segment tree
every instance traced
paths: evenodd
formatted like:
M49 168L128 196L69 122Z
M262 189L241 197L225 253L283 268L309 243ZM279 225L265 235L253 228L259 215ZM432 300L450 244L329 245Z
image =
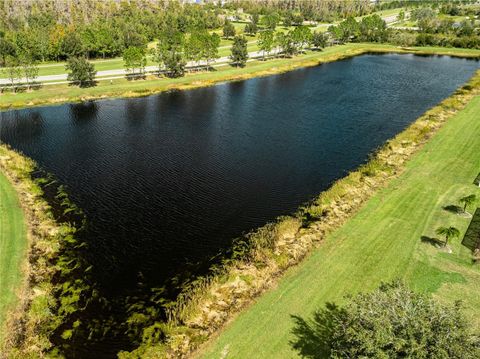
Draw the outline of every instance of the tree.
M312 35L311 42L314 48L319 49L326 47L327 41L327 37L324 33L315 31Z
M295 16L294 14L292 21L295 26L299 26L303 24L304 18L301 14L296 14Z
M251 22L258 26L259 18L259 14L257 13L253 13L251 16Z
M360 40L365 41L372 41L379 42L385 40L387 34L386 29L386 22L378 15L376 14L371 16L367 16L363 18L359 25L359 32Z
M186 63L182 54L174 49L171 49L167 54L165 60L165 66L169 77L175 77L173 78L184 76Z
M293 22L294 16L293 12L289 11L285 14L283 21L283 25L286 27L291 27Z
M208 68L209 66L211 61L213 61L219 57L218 49L221 42L220 36L216 33L212 33L207 39L207 42L203 56L205 58L207 65Z
M202 58L202 53L204 52L206 45L206 38L202 32L196 31L191 33L189 39L185 42L184 49L184 55L187 61L191 61L197 64ZM175 57L170 57L173 58Z
M345 20L341 22L338 26L330 26L328 31L333 34L335 38L342 42L348 41L358 36L359 32L359 25L357 21L356 21L354 17L350 16Z
M105 58L107 56L111 56L118 52L119 45L115 35L114 29L112 24L107 23L101 23L97 26L95 34L96 42L98 47L98 51L102 54L102 58Z
M463 203L464 206L463 211L466 212L466 208L472 204L475 203L476 199L476 195L475 194L471 194L471 195L466 196L459 199L460 204L461 203Z
M275 42L276 44L280 49L284 57L289 55L289 57L293 55L295 51L295 47L292 40L291 35L290 33L286 34L281 32L277 32L275 38Z
M38 66L36 61L29 57L24 57L21 61L21 65L23 70L23 74L28 88L31 88L31 84L34 83L38 76L39 70Z
M258 44L259 49L263 52L263 59L265 59L265 54L268 54L267 55L272 51L274 43L274 32L271 30L267 30L260 32L259 37L257 42Z
M460 235L460 233L458 229L452 226L448 227L442 227L444 226L437 228L436 232L438 235L442 235L445 236L445 241L444 246L447 246L449 240L453 238L458 238Z
M359 25L357 21L356 21L354 17L351 16L347 18L347 19L340 23L339 27L342 29L343 37L343 41L347 41L351 38L358 36L359 29Z
M389 36L388 41L396 45L405 46L407 47L414 46L417 40L417 38L415 34L403 31L391 31L390 33L389 31Z
M473 335L469 324L463 315L460 302L450 305L440 304L426 294L416 293L399 281L388 284L383 284L376 290L370 293L361 293L350 299L347 304L341 307L331 303L316 312L310 321L294 316L295 325L293 329L294 338L291 343L303 358L431 358L472 359L480 357L480 349L478 332Z
M177 74L181 72L183 75L183 71L177 71L185 68L185 64L179 64L178 68L173 62L175 60L180 60L184 61L184 56L180 56L176 53L184 53L193 58L193 49L190 47L199 40L200 35L196 32L192 39L192 35L188 41L185 40L185 35L175 28L167 28L162 31L158 37L158 41L157 46L154 52L154 61L157 62L159 71L161 71L166 64L167 58L170 70L174 69L173 73ZM190 44L186 43L190 42Z
M235 28L231 22L226 20L223 29L223 37L227 39L235 36L236 33Z
M6 64L6 60L8 56L14 56L16 55L16 51L15 44L11 41L5 38L5 36L0 31L0 66Z
M251 23L246 24L244 31L247 34L253 36L257 33L258 29L257 30L257 25L255 23L251 22Z
M21 79L22 75L22 71L20 63L17 57L11 56L7 56L6 59L5 65L6 67L5 72L7 76L10 81L12 90L16 92L17 88L17 82Z
M71 57L78 57L83 55L85 51L84 46L82 42L82 38L80 36L77 32L72 30L66 34L61 43L60 50L63 56L68 58Z
M248 58L247 43L247 39L243 36L235 36L233 44L231 50L231 57L232 63L238 67L241 66L241 67L245 66L246 62Z
M405 18L405 14L404 10L402 10L398 13L397 17L397 21L403 21Z
M276 12L272 12L264 16L263 20L264 24L267 28L271 30L275 30L280 20L280 16Z
M460 36L470 36L474 33L475 29L475 27L474 22L467 20L465 20L461 22L459 27L457 30L457 35Z
M306 45L310 42L312 36L311 31L308 27L304 26L299 26L289 33L292 40L294 47L294 53L296 53L301 52Z
M146 57L144 48L133 47L129 47L124 51L123 55L124 65L128 74L133 77L143 76L144 74L146 63ZM137 72L138 69L138 74Z
M165 64L165 60L167 56L169 50L168 43L162 38L160 38L153 53L153 57L154 61L158 64L158 71L161 72Z
M69 71L67 79L80 87L88 87L94 85L95 81L96 71L93 64L89 62L83 57L70 57L67 62L66 66L66 70Z

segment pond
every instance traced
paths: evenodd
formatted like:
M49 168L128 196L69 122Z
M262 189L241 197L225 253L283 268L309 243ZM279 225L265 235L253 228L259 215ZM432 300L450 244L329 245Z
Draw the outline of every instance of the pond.
M232 239L281 215L288 214L327 188L334 181L366 161L370 153L468 80L479 67L478 61L455 58L389 54L385 55L368 55L278 75L187 91L177 91L141 98L108 100L4 112L0 114L0 140L36 160L43 169L54 174L68 189L71 199L87 213L89 257L94 266L94 277L107 292L120 295L135 287L138 280L156 285L183 269L184 265L212 256L231 243Z

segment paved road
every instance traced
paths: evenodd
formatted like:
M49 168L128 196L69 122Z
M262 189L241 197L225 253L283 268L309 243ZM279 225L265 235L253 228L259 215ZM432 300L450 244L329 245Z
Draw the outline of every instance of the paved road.
M119 78L123 77L127 75L127 71L123 68L121 69L116 69L100 71L97 72L96 78L100 80ZM67 74L60 74L56 75L51 75L41 76L37 77L36 81L41 83L45 83L58 84L67 82ZM227 55L210 62L210 66L218 66L230 62L230 59ZM186 66L188 68L193 68L199 66L205 66L207 62L204 61L200 62L188 62ZM263 57L263 53L261 51L249 52L249 59L259 58ZM158 71L158 66L147 66L144 70L148 73L154 73ZM10 80L4 78L0 80L0 85L6 85L10 84ZM22 82L26 82L25 78L16 81L17 83Z
M58 83L67 81L67 74L59 74L57 75L49 75L41 76L37 77L36 81L41 83L48 82L53 82ZM123 68L121 69L114 69L110 70L98 71L96 77L99 78L118 76L123 76L127 75L127 71ZM223 57L211 62L211 65L227 62L229 61L228 57ZM150 73L158 71L158 66L148 66L144 68L146 72ZM9 84L11 80L3 78L4 79L0 79L0 85ZM200 64L207 64L205 63L197 63L189 62L186 67L194 67ZM251 53L250 57L258 56L258 53ZM26 82L26 79L22 78L16 82Z

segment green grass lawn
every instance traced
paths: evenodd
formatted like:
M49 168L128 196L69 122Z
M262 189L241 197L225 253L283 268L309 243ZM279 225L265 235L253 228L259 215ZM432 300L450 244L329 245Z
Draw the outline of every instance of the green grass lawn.
M27 241L26 228L24 222L23 212L20 206L15 190L5 176L0 173L0 344L3 340L4 334L4 327L7 311L12 308L16 301L16 292L23 277L21 269L21 264L25 256L27 245Z
M451 303L459 298L466 304L466 313L476 327L480 329L480 319L478 315L480 304L480 267L471 265L471 252L460 245L460 238L451 243L452 254L421 240L421 236L436 237L435 230L438 226L456 226L464 234L470 220L442 210L443 205L457 204L461 196L473 193L480 195L480 190L472 183L480 168L480 122L477 117L480 112L480 96L476 96L465 109L450 119L422 150L409 161L403 174L369 200L357 214L338 230L334 232L300 265L286 272L276 288L267 292L229 324L221 333L200 352L199 356L211 358L291 358L299 356L289 343L293 338L291 332L293 325L291 314L309 318L314 311L330 301L342 303L345 295L375 289L381 282L401 278L416 290L429 292L440 301Z

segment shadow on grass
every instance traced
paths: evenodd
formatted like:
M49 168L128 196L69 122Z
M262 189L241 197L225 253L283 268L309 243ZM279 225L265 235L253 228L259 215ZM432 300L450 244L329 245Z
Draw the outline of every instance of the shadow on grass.
M294 322L294 327L292 330L292 334L296 337L290 341L290 345L295 349L302 358L309 358L313 359L330 357L332 334L335 320L342 311L335 303L327 303L324 309L319 310L315 312L312 319L306 320L298 316L293 315L291 316Z
M448 205L443 207L442 208L446 211L455 214L460 214L464 213L463 209L459 206L455 205Z
M424 243L426 243L436 247L442 247L444 246L444 242L436 238L434 238L426 236L421 236L421 241Z
M131 81L144 80L146 79L146 75L145 73L141 73L139 74L126 74L125 77L128 81Z
M98 85L98 81L94 80L92 81L83 81L85 82L73 81L69 82L68 85L70 87L74 87L76 86L80 88L86 88L95 87Z
M231 62L229 63L230 67L235 68L243 68L247 65L245 64L233 62Z

